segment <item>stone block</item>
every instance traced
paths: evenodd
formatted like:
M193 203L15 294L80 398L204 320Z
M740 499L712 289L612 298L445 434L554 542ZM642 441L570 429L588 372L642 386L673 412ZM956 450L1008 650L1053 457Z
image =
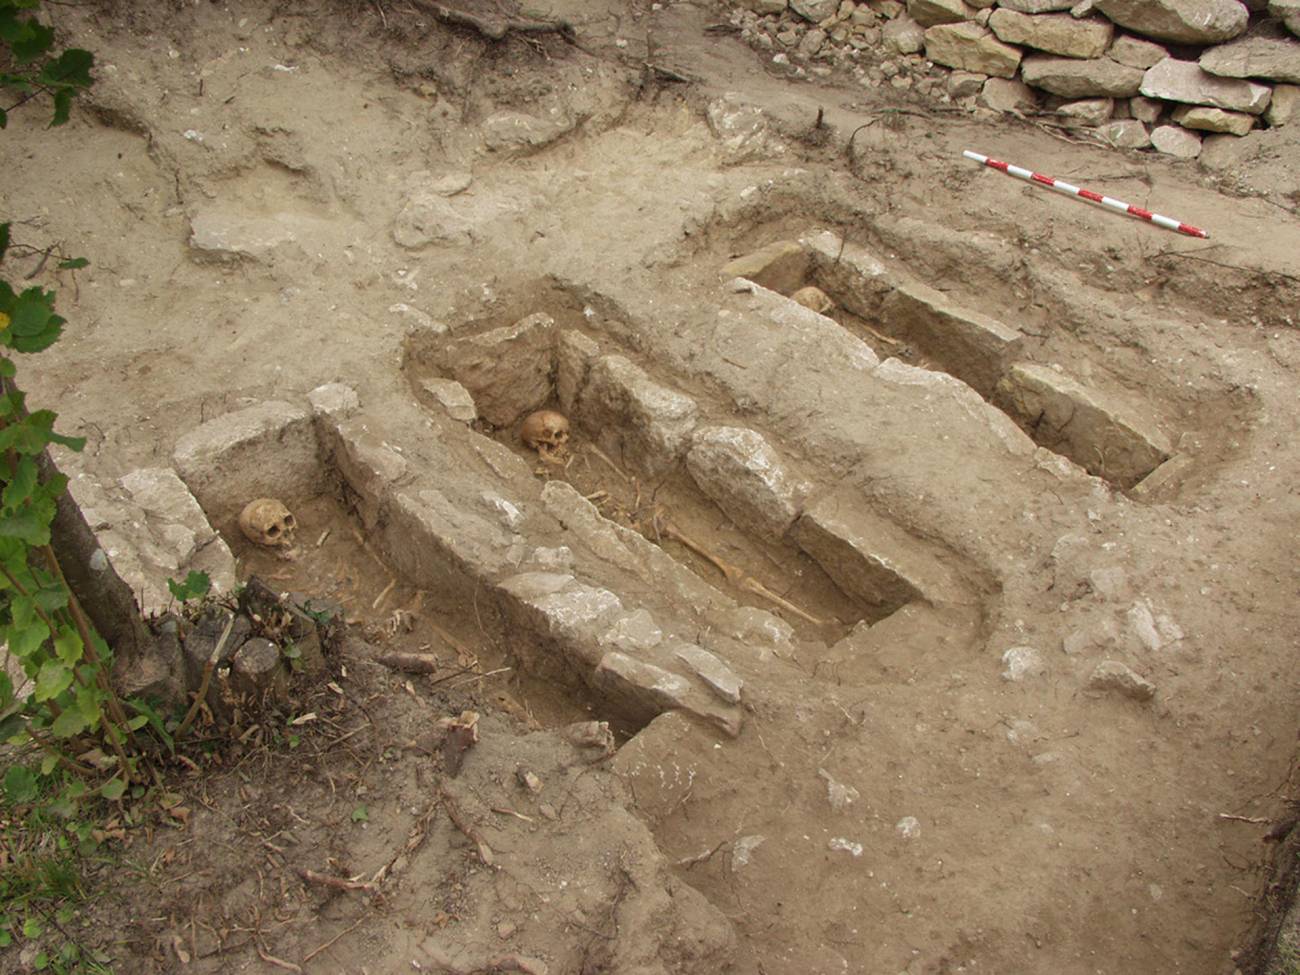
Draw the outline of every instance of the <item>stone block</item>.
M793 528L793 538L800 548L818 562L842 591L885 615L918 598L934 603L966 601L960 587L922 544L893 523L869 510L859 492L842 488L811 502Z
M1270 15L1278 18L1294 36L1300 37L1300 0L1269 0L1267 9Z
M567 329L560 332L556 341L555 388L561 411L568 413L572 412L579 395L586 382L591 363L600 356L600 347L596 341L583 333L573 329Z
M802 286L808 273L809 259L803 247L796 241L783 240L771 243L751 253L731 260L720 270L720 276L725 282L738 277L747 279L771 290L788 295Z
M1265 115L1266 122L1272 127L1279 127L1293 121L1300 116L1300 86L1292 85L1279 85L1274 88L1273 96Z
M1164 107L1163 102L1140 95L1129 98L1129 107L1132 117L1148 125L1154 124L1160 117Z
M925 29L908 15L900 15L899 17L886 23L881 31L882 42L886 49L904 55L920 52L925 47Z
M478 193L465 193L449 198L433 189L416 189L406 197L394 220L391 235L396 244L410 250L419 250L432 245L451 247L475 245L485 237L487 226L495 220L518 211L519 205L512 200Z
M1136 119L1120 119L1102 125L1098 130L1097 134L1111 146L1121 149L1142 149L1151 145L1150 136L1144 124Z
M744 682L720 657L692 643L679 643L673 649L673 655L688 667L722 700L731 704L739 704Z
M798 516L809 487L803 479L794 474L760 434L748 428L714 426L696 429L686 460L687 470L701 491L710 498L742 529L772 539L781 539Z
M814 23L819 23L836 14L839 6L839 0L790 0L789 6L797 15L807 21Z
M997 0L999 7L1026 14L1040 14L1064 11L1068 11L1078 0Z
M1168 57L1170 52L1164 47L1151 41L1124 34L1117 35L1106 53L1107 57L1123 65L1146 70Z
M1114 109L1114 100L1110 98L1092 98L1065 102L1057 107L1056 112L1058 117L1072 124L1088 127L1095 127L1101 125L1110 119Z
M917 281L904 280L882 303L880 318L889 332L915 345L924 355L942 364L947 371L957 376L985 396L991 394L1006 365L1018 352L1023 342L1022 333L988 316L963 308L943 293Z
M811 258L814 275L825 291L831 292L846 309L868 320L874 320L878 317L884 298L894 289L895 281L887 266L864 247L843 241L841 237L828 231L807 235L800 242Z
M946 90L949 96L955 99L978 95L988 79L986 75L981 73L961 71L953 71L949 76L946 86Z
M469 391L482 418L497 428L512 426L528 413L541 407L549 400L552 392L551 378L555 357L555 322L550 316L537 312L509 326L497 328L475 335L454 338L432 350L430 356L443 375L457 381Z
M319 419L330 420L342 420L356 412L360 406L359 397L353 388L341 383L330 383L318 387L308 392L308 399L313 415Z
M1151 144L1157 151L1183 159L1194 159L1200 154L1202 147L1201 137L1194 133L1178 125L1161 125L1153 129L1150 134Z
M1076 58L1099 58L1106 52L1114 34L1114 27L1110 22L1100 18L1076 19L1068 14L1027 15L1003 7L993 12L988 25L1003 42L1025 46L1049 53Z
M733 737L738 736L741 725L741 710L737 707L718 702L695 687L689 679L660 667L615 651L605 654L595 672L593 682L595 688L613 700L634 724L645 725L665 711L684 710L704 719Z
M698 409L693 399L654 381L639 367L620 354L599 358L591 367L586 387L581 393L575 411L588 435L613 456L637 471L653 476L663 473L679 460L689 447L691 434L696 424Z
M453 380L437 377L431 377L419 381L419 399L434 410L460 422L471 423L477 419L478 413L474 399L464 385Z
M1096 0L1095 7L1117 24L1143 36L1182 44L1197 45L1217 44L1241 34L1247 27L1249 14L1245 6L1235 0Z
M1027 428L1034 430L1037 442L1069 457L1091 473L1130 488L1171 455L1170 444L1151 419L1143 416L1049 367L1031 363L1014 364L998 387L999 398L1008 412Z
M312 418L306 410L281 401L268 401L211 419L178 439L172 458L181 477L216 526L227 534L233 530L239 513L248 501L261 497L277 498L288 503L318 495L325 487Z
M772 133L768 120L762 109L735 92L729 92L709 103L706 110L706 120L711 131L721 144L723 165L734 165L749 161L773 158L784 154L786 148Z
M1199 65L1206 72L1218 76L1242 79L1247 78L1259 78L1277 82L1300 83L1300 43L1288 36L1268 36L1254 35L1210 48L1200 56Z
M1064 98L1075 99L1093 97L1128 97L1137 94L1142 84L1144 74L1141 70L1120 64L1108 58L1086 59L1064 58L1046 55L1032 55L1025 58L1021 67L1021 76L1025 83Z
M193 257L197 260L230 262L244 260L263 262L282 255L302 256L301 239L309 239L323 229L323 223L313 218L289 214L270 216L251 216L220 210L205 210L195 214L191 221L190 245Z
M375 433L365 417L357 417L339 424L324 435L335 468L358 498L358 514L363 526L368 530L375 528L382 508L394 487L407 475L408 465L406 459L389 445L380 434Z
M1145 72L1140 85L1141 94L1153 98L1214 107L1260 115L1267 108L1272 90L1267 86L1244 80L1217 77L1203 70L1197 62L1167 58Z
M553 109L552 118L541 118L523 113L506 111L495 113L484 120L480 126L484 147L490 152L509 154L523 154L543 147L555 141L565 134L573 126L560 114L558 109Z
M1171 114L1172 121L1188 129L1241 136L1246 135L1255 126L1256 116L1204 106L1180 105Z
M988 29L970 22L955 24L942 24L928 29L925 34L925 56L934 62L953 68L978 72L997 77L1013 78L1020 63L1022 54L1021 50L1000 40Z
M998 78L990 78L984 85L978 97L978 105L1001 113L1027 113L1036 110L1038 106L1038 96L1033 89L1021 81Z
M975 11L961 0L907 0L907 13L916 23L925 28L948 23L958 23L971 19Z

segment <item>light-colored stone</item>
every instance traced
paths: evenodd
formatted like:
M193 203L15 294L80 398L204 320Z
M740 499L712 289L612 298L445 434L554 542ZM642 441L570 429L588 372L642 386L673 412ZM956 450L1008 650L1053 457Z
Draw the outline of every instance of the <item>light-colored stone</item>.
M907 14L917 23L925 28L947 23L959 23L972 18L974 11L962 0L907 0Z
M902 15L885 24L882 30L882 43L886 49L905 55L920 52L925 47L925 29L908 15Z
M1288 85L1278 85L1274 89L1270 104L1265 114L1265 119L1271 127L1279 127L1293 121L1300 116L1300 86Z
M335 469L339 472L357 497L357 514L366 530L372 530L378 522L388 489L397 484L407 473L408 465L404 457L385 442L384 438L373 430L365 417L356 417L339 423L324 433L323 438L328 447Z
M1008 43L1021 45L1054 54L1077 58L1098 58L1107 50L1114 33L1114 26L1103 18L1076 19L1068 14L1029 15L1003 8L993 12L988 25L1000 39Z
M1164 103L1141 95L1136 95L1129 99L1129 107L1132 117L1148 125L1154 124L1160 117L1164 109Z
M689 643L680 643L673 650L674 656L685 664L716 694L723 700L732 704L739 703L744 682L721 658L697 645Z
M998 395L1005 408L1023 424L1033 426L1037 442L1065 455L1086 469L1128 488L1133 485L1166 459L1172 451L1167 440L1151 420L1134 415L1133 411L1086 387L1049 366L1024 362L1013 365L998 386Z
M696 429L686 459L687 470L701 491L709 497L741 528L774 539L781 539L798 516L809 486L789 471L788 467L760 434L748 428L715 426Z
M962 71L953 71L949 76L946 85L946 91L950 97L955 99L979 94L988 78L981 73Z
M732 737L740 734L741 712L737 706L717 702L709 695L696 689L687 678L663 668L613 650L603 656L593 675L594 686L620 704L633 722L648 722L661 712L677 709L685 710L709 721Z
M1201 137L1179 125L1161 125L1153 129L1149 135L1154 148L1163 153L1184 159L1194 159L1199 155L1202 147Z
M963 307L945 294L917 280L903 278L881 304L880 318L891 333L912 344L928 358L935 361L985 396L991 395L1007 364L1023 344L1023 336L1018 331L990 317Z
M528 413L542 407L551 396L556 324L550 316L538 312L510 325L467 336L460 336L439 345L429 354L443 375L458 382L467 389L482 417L496 427L510 427Z
M389 312L400 317L400 327L408 328L410 336L417 336L423 334L427 336L439 336L447 334L449 330L446 324L436 320L422 310L403 302L397 302L388 307Z
M1075 99L1093 97L1127 97L1137 94L1144 78L1141 70L1122 65L1107 58L1089 59L1076 59L1042 55L1030 55L1025 58L1021 66L1021 78L1028 84L1064 98Z
M999 7L1026 14L1038 14L1067 11L1072 7L1077 0L996 0Z
M1057 107L1056 114L1063 119L1087 127L1096 127L1109 120L1114 109L1114 100L1109 98L1093 98L1066 102Z
M1122 119L1107 123L1099 127L1097 134L1111 146L1122 149L1138 149L1145 148L1151 144L1150 136L1145 125L1137 119Z
M819 28L808 31L800 40L797 46L797 51L800 56L806 59L812 58L820 52L827 42L827 33Z
M1168 57L1169 53L1166 48L1154 42L1124 34L1117 35L1106 53L1107 57L1121 64L1146 70Z
M1078 0L1080 1L1071 7L1069 12L1071 16L1080 19L1088 17L1094 13L1095 9L1095 0Z
M1255 35L1212 47L1201 55L1199 62L1202 69L1213 75L1235 78L1260 78L1278 82L1300 83L1300 43L1287 36L1265 36Z
M1241 34L1247 27L1249 12L1238 0L1096 0L1096 7L1114 22L1141 35L1177 43L1200 45L1220 43Z
M1246 135L1254 126L1256 120L1255 116L1204 106L1179 105L1171 114L1172 121L1188 129L1241 136Z
M1139 702L1151 701L1157 691L1155 685L1138 674L1122 662L1114 661L1103 661L1094 670L1088 680L1088 689L1100 691L1111 691Z
M1142 79L1140 90L1143 95L1166 100L1214 107L1260 115L1267 108L1272 92L1268 86L1249 81L1217 77L1206 72L1195 62L1168 58L1147 70Z
M280 701L286 696L288 687L287 674L281 662L280 647L264 638L256 637L248 640L233 656L230 677L231 689L244 701L263 705Z
M837 13L839 5L839 0L790 0L789 7L804 20L814 23L819 23L829 18Z
M360 405L358 395L353 388L341 383L330 383L318 387L308 392L308 399L314 416L341 420L356 412Z
M1300 0L1269 0L1268 11L1272 16L1279 18L1293 35L1300 37Z
M228 530L248 500L259 497L274 497L290 503L316 495L325 487L311 415L306 410L281 401L268 401L211 419L179 439L172 457L177 471L218 528Z
M278 256L303 256L301 241L313 239L322 234L327 225L319 219L298 214L284 213L269 216L249 215L217 207L198 212L192 217L190 243L195 260L226 261L266 261Z
M469 189L473 181L472 175L467 172L451 172L433 180L429 186L430 190L445 197L455 196Z
M429 403L444 412L453 419L466 423L470 423L477 419L478 413L473 397L461 383L448 379L435 377L422 380L419 387Z
M731 260L720 270L720 277L726 282L738 277L750 280L766 288L788 295L803 285L808 271L809 261L807 254L797 241L783 240L771 243L751 253Z
M1006 669L1002 672L1003 679L1012 682L1018 682L1045 674L1047 668L1041 654L1037 649L1027 646L1017 646L1006 649L1001 658Z
M394 220L392 231L393 240L404 248L416 250L432 245L445 246L469 246L483 239L485 225L497 218L515 211L520 207L511 200L484 194L463 194L449 198L431 189L417 189L409 195Z
M591 363L599 357L600 347L594 339L574 329L567 329L559 333L556 344L555 389L561 410L567 413L572 411L579 395L586 382Z
M978 97L978 105L998 112L1023 114L1036 110L1038 103L1038 97L1034 90L1021 81L999 78L990 78L985 83Z
M600 637L600 644L631 653L635 653L652 649L662 643L664 635L662 630L648 611L644 609L639 609L615 621L609 630Z
M738 0L741 6L761 16L774 15L779 15L787 9L787 0Z
M481 125L481 129L484 147L489 151L516 154L535 150L556 141L572 127L557 109L553 109L551 118L542 118L517 112L498 112L486 118Z
M688 449L698 413L695 401L681 393L655 382L639 367L620 354L601 357L591 366L587 383L574 409L589 435L611 456L637 471L655 476L669 469Z
M974 23L967 22L956 24L945 24L929 28L925 33L925 51L928 59L948 67L983 73L994 77L1009 78L1014 76L1021 59L1021 50L1000 40L989 30Z
M785 151L783 144L773 135L767 118L762 109L737 93L729 92L710 102L706 110L706 119L711 131L720 142L724 164L731 165L783 155Z

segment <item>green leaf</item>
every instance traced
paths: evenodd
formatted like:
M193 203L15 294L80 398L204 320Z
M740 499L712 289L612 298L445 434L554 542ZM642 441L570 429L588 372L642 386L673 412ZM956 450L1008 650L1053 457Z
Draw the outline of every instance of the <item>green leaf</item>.
M3 780L3 784L6 795L11 802L19 804L29 802L36 797L38 789L36 776L25 766L15 765L10 767Z
M47 660L42 665L37 675L34 692L35 700L41 702L50 700L58 696L72 684L74 675L72 669L61 661L57 660Z
M78 87L89 87L94 82L89 74L94 62L93 54L83 49L71 48L63 52L58 58L44 66L37 79L41 83L49 85L60 85Z
M149 718L145 715L139 715L127 721L127 726L130 730L135 731L139 730L149 723Z
M100 792L103 797L111 801L115 801L121 798L126 789L126 784L124 780L116 776L101 787Z
M211 585L210 576L205 572L191 570L182 584L169 578L167 582L170 593L177 601L184 602L194 598L201 598L209 593Z
M361 803L351 812L351 820L354 822L367 822L369 818L367 806Z
M19 459L15 472L4 489L2 497L2 502L5 508L16 508L30 497L37 483L37 466L35 460L29 456L24 456Z
M0 223L0 260L2 262L10 242L10 222ZM0 128L4 127L3 120L0 120Z
M8 947L12 942L12 936L8 930L0 930L0 948ZM1 116L4 113L0 113ZM4 127L1 124L0 127Z
M35 511L28 509L11 515L0 517L0 537L16 538L34 547L47 545L50 541L49 523L38 517Z
M48 435L50 443L62 445L74 452L79 453L83 450L86 443L86 438L67 436L53 432ZM57 496L63 493L63 486L54 495Z
M47 952L43 951L37 953L33 960L33 970L37 972L45 971L49 965L49 957Z
M30 27L25 38L13 42L10 48L15 59L19 64L30 63L48 51L53 45L55 35L53 29L33 21L27 21Z
M51 727L51 733L56 737L62 739L70 738L80 734L91 727L82 711L77 708L70 708L65 710L56 718Z
M6 357L0 357L0 377L9 378L13 378L16 374L16 366L13 361Z
M11 652L20 659L24 660L34 655L41 647L50 635L48 626L42 620L36 620L21 627L14 625L9 628L6 635Z
M78 633L71 629L66 629L55 635L53 642L56 654L63 663L71 667L75 665L82 657L84 645Z
M58 265L58 269L71 270L81 269L88 266L90 262L87 258L79 257L60 261Z
M58 760L57 756L51 755L46 755L42 760L40 768L40 775L43 777L48 777L58 765Z
M31 939L39 938L44 932L44 928L39 919L33 916L25 919L22 929L24 937Z
M11 319L11 328L15 335L36 335L44 331L54 313L53 309L52 298L39 288L34 287L21 292L10 313Z
M65 124L70 118L72 100L74 92L69 88L61 88L54 92L53 99L54 108L49 127L56 127Z

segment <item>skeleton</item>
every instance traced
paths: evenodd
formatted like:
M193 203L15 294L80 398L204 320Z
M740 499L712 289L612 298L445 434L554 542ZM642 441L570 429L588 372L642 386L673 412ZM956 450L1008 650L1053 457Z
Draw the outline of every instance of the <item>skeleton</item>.
M520 438L526 446L537 451L541 460L546 463L560 465L564 464L568 458L568 442L570 438L570 422L564 415L552 410L542 410L531 413L523 422L520 429Z
M697 542L687 536L671 521L657 514L652 525L657 534L677 542L713 564L733 585L757 595L803 620L816 625L826 625L827 621L815 617L772 591L738 567L732 565L710 552Z
M297 520L280 500L265 498L259 498L248 503L239 516L239 527L246 538L259 545L287 550L293 546Z

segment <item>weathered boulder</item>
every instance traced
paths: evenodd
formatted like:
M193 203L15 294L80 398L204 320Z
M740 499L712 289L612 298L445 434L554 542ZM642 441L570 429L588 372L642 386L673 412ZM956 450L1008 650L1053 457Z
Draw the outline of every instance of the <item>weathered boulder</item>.
M1114 34L1114 27L1110 22L1100 18L1076 19L1069 14L1029 15L1006 9L997 9L990 18L989 26L1001 40L1011 44L1018 44L1054 54L1077 58L1099 58L1106 52Z
M1140 149L1151 145L1150 137L1144 124L1136 118L1115 120L1105 124L1100 127L1097 134L1110 145L1116 148L1127 149Z
M1271 15L1280 19L1291 33L1300 38L1300 0L1269 0L1268 11Z
M1243 136L1253 128L1256 120L1254 116L1205 106L1182 105L1176 108L1171 115L1172 121L1189 129Z
M1237 0L1096 0L1096 8L1117 24L1144 36L1186 44L1213 44L1228 40L1241 34L1247 26L1250 11Z
M947 23L959 23L972 18L975 12L961 0L908 0L907 12L914 21L925 28Z
M925 32L925 49L927 58L948 67L979 72L992 76L1004 78L1013 78L1022 56L1020 49L1002 42L988 29L971 22L956 24L945 24L932 27Z
M1251 36L1208 49L1200 56L1199 63L1204 71L1217 76L1236 78L1261 78L1284 82L1300 83L1300 43L1286 37Z
M1106 54L1111 59L1125 65L1146 70L1169 56L1168 49L1156 43L1127 35L1120 35L1115 38Z
M687 470L700 489L720 506L726 514L742 528L780 539L799 515L808 486L790 472L780 457L760 434L747 428L714 426L701 428L695 432L686 461Z
M1267 86L1245 80L1222 78L1207 73L1195 62L1168 58L1147 70L1142 78L1140 90L1143 95L1164 100L1217 107L1226 110L1260 114L1267 108L1272 90Z
M1143 80L1143 71L1103 58L1082 60L1045 55L1032 55L1025 58L1021 67L1021 76L1026 83L1065 98L1110 97L1127 97L1137 94Z
M1009 113L1025 113L1037 109L1038 97L1034 90L1021 81L1001 78L990 78L985 83L978 98L978 104L995 111Z

